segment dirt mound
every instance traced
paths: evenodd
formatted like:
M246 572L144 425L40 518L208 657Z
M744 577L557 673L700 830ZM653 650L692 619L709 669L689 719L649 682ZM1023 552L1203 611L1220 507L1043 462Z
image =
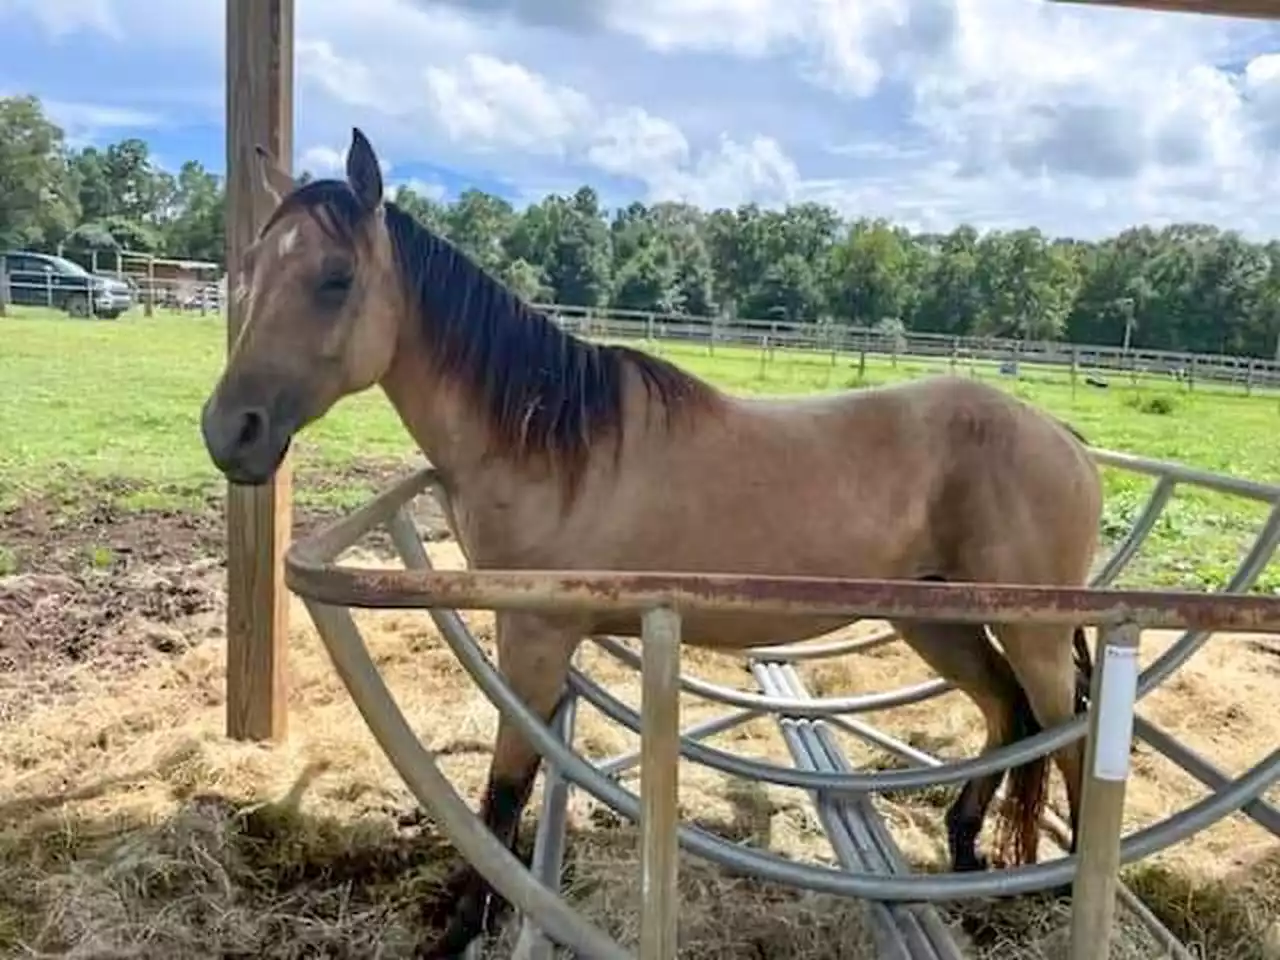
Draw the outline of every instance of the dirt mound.
M156 655L172 655L209 636L216 625L213 613L221 607L220 515L210 504L187 513L173 509L132 509L106 497L136 493L114 484L56 497L29 499L0 516L6 576L0 577L0 722L8 721L53 698L79 693L89 682L100 683Z
M77 574L86 570L115 571L146 565L166 566L188 563L197 558L221 552L223 536L219 504L210 498L189 512L172 509L132 509L108 500L71 503L50 498L30 499L0 515L3 548L12 572L50 574Z
M52 698L84 692L86 682L118 677L152 657L174 656L223 632L225 545L224 495L193 490L146 490L127 480L98 480L25 501L0 513L0 723ZM333 474L307 473L297 478L300 490L373 492L410 469L405 463L357 463ZM294 511L294 537L300 537L338 512L340 499L323 500L324 508L297 506ZM427 539L436 539L448 530L437 506L425 496L414 505L414 516ZM128 498L152 492L188 505L188 509L131 506ZM391 555L389 537L372 534L362 545L381 555Z
M91 665L97 676L130 668L151 655L179 653L217 629L212 615L201 625L192 619L219 610L222 604L220 574L214 561L163 570L151 568L114 574L94 572L74 576L63 574L22 574L0 580L0 723L59 693L71 692L77 685L76 665Z

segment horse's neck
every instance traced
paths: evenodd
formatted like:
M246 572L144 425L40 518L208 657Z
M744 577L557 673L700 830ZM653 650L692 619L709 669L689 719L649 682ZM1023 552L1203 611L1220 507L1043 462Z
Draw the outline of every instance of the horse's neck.
M487 434L487 426L481 416L471 410L455 387L439 374L431 362L428 347L413 338L405 338L398 348L394 359L381 382L382 389L406 428L426 457L446 477L458 477L469 472L481 462Z
M503 457L494 456L490 445L491 429L486 417L461 388L436 372L427 345L415 342L399 347L395 360L380 384L413 440L446 483L458 514L465 517L472 536L490 540L494 537L492 517L505 521L530 512L555 513L547 507L554 504L555 484L544 477L528 475ZM456 531L461 538L465 531Z

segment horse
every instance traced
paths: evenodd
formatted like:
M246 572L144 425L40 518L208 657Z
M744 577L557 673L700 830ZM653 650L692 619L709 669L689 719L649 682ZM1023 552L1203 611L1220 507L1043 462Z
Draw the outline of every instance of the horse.
M477 569L609 569L1083 585L1093 560L1102 501L1099 471L1081 436L1059 420L992 386L954 375L811 396L758 398L733 395L667 361L630 346L600 344L571 335L386 197L374 148L359 128L353 128L343 177L298 184L260 147L256 182L273 209L237 269L236 290L246 321L200 414L206 454L231 484L268 483L299 431L320 419L343 398L378 386L441 480L451 507L448 521L468 565ZM1079 652L1088 655L1080 628L1031 624L972 625L921 620L895 622L898 633L930 667L973 700L986 724L984 752L1068 720L1081 708ZM639 636L638 616L496 612L497 667L534 713L549 720L565 693L571 658L583 639L600 634ZM510 723L500 718L480 810L482 821L511 849L542 759ZM682 642L711 649L738 650L820 636L848 623L831 618L707 613L683 619ZM447 882L445 929L425 957L455 956L492 926L501 901L474 868L464 865ZM1044 757L1013 769L996 855L1003 861L1034 862L1049 766ZM945 815L951 867L958 871L987 869L991 862L978 852L978 836L1003 775L967 781ZM1078 821L1084 747L1078 740L1053 754L1066 785L1073 833Z

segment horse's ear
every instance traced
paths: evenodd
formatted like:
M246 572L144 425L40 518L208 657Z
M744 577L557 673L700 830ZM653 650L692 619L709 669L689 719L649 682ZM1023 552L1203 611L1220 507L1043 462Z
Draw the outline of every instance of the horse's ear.
M380 167L372 146L368 139L358 127L352 127L352 141L347 155L346 168L348 183L366 211L373 211L383 200L383 183Z
M294 190L296 184L292 177L280 167L274 156L266 147L259 144L255 146L255 156L261 187L277 206L285 196Z

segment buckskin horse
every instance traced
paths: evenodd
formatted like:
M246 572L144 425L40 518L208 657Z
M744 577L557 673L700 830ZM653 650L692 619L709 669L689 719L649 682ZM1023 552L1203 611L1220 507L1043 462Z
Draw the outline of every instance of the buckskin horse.
M472 568L643 570L1082 585L1091 566L1101 510L1100 474L1081 437L1060 421L997 389L965 378L938 376L899 385L796 398L744 398L728 394L667 361L628 346L596 344L570 335L507 289L451 244L384 197L378 160L363 132L353 128L344 179L321 179L299 186L259 147L260 187L276 206L235 274L246 322L202 411L201 428L209 457L232 484L268 482L296 434L346 396L379 385L422 452L440 473L452 504L451 527ZM894 624L919 657L974 701L985 719L987 751L1067 720L1077 711L1079 628L1019 624L984 626L916 621ZM548 719L564 693L570 659L582 639L593 634L638 635L638 618L498 612L496 616L496 658L506 680L537 714ZM480 816L511 847L541 759L509 723L500 719ZM832 619L708 614L684 619L684 642L724 650L806 639L843 626ZM1044 758L1011 770L1008 808L997 841L1001 861L1034 862L1048 766ZM450 880L445 931L425 956L454 956L489 927L497 897L476 871L465 865ZM977 839L1002 775L968 781L945 816L953 870L985 869ZM1079 810L1083 744L1078 740L1053 756L1066 782L1073 832Z

